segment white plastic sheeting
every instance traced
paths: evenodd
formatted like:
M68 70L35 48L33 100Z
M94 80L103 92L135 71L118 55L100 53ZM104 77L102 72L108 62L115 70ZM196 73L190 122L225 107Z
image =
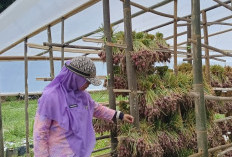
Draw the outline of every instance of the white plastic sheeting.
M61 16L66 13L83 4L89 0L32 0L17 0L8 8L3 12L0 15L0 49L2 49L14 42L15 42L23 37L39 28L44 25Z

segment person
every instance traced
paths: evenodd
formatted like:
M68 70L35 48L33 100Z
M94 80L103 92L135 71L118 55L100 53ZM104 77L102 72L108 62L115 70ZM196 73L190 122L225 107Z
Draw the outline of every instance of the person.
M134 118L128 114L124 114L120 111L116 111L95 102L94 101L86 90L90 84L97 86L101 85L101 81L96 78L96 68L92 60L84 56L80 56L66 62L60 73L47 85L38 101L38 108L35 117L33 134L34 146L34 157L89 157L95 145L95 135L92 123L92 118L94 117L112 121L116 119L120 119L126 122L133 123Z

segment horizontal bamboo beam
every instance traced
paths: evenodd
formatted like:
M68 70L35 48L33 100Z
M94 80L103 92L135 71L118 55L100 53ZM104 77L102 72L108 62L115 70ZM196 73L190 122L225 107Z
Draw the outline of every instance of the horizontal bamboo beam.
M221 101L231 101L232 99L232 97L224 97L216 96L206 95L204 96L206 100L210 100ZM199 97L199 94L195 92L190 92L190 96L197 97Z
M86 34L80 36L66 42L64 43L68 43L66 44L71 43L77 41L83 38L83 37L87 37L91 35L95 34L101 31L102 31L102 29L99 29L95 30ZM148 8L153 9L154 9L164 5L173 1L174 0L165 0L161 2L154 5ZM139 11L131 15L131 19L132 18L136 17L145 13L146 12L142 10L140 11ZM112 23L111 24L112 27L119 24L124 22L124 19L121 19Z
M221 5L222 6L232 11L232 7L224 3L219 0L212 0L214 1Z
M100 39L91 38L83 37L82 40L86 42L89 42L100 43L104 44L108 46L121 48L125 49L128 47L124 44L120 44L109 42L105 42L104 40Z
M54 79L52 78L36 78L37 81L52 81Z
M201 43L201 46L215 51L220 53L226 56L232 56L232 53L229 53L222 50L208 45ZM188 41L193 43L196 44L197 43L196 40L188 39Z
M103 135L105 136L96 137L96 140L100 140L108 138L110 138L110 135Z
M148 8L136 3L132 2L130 2L131 5L135 7L139 8L147 12L150 12L154 14L170 18L174 18L174 15L172 15L168 14L153 10L153 9ZM180 21L180 20L185 21L191 22L191 20L186 18L181 17L177 17L177 20ZM121 0L119 1L123 1L125 0Z
M214 120L215 123L221 122L229 120L232 120L232 116L230 116L225 118Z
M210 59L223 62L226 62L226 60L212 57ZM184 58L183 61L190 61L194 59L191 57L187 58ZM205 57L206 56L202 56L203 60Z
M127 89L113 89L113 92L118 93L128 93L133 92L131 90ZM136 92L141 94L145 92L142 91L136 91Z
M24 61L24 56L0 56L0 61ZM28 56L28 60L32 61L43 60L49 60L49 56ZM103 61L99 58L90 58L91 60L96 61ZM59 61L63 59L60 57L53 57L53 60L57 60ZM69 60L71 59L75 57L64 57L64 60Z
M178 45L177 49L182 50L187 50L187 47L179 46ZM225 52L232 53L232 50L222 50ZM169 46L170 49L173 49L173 46ZM214 50L210 50L212 52L216 52ZM203 47L202 49L204 50L206 48ZM224 54L223 56L225 56ZM190 46L190 48L191 48L191 47ZM219 56L218 55L218 57L219 57ZM221 57L221 56L220 55L220 57Z
M111 157L111 153L107 153L105 154L100 155L96 156L92 156L95 157Z
M217 157L224 157L224 155L228 152L232 151L232 147L230 147L228 148L223 151L219 153L218 153Z
M207 26L216 25L225 25L232 26L232 24L231 23L219 22L207 22L206 24ZM190 23L186 23L184 24L177 24L178 27L182 26L186 26L192 24Z
M223 145L208 149L208 152L211 153L212 153L219 150L225 149L232 146L232 145L230 142L229 144ZM200 157L204 154L201 152L199 153L198 153L188 156L189 157Z
M220 88L216 87L214 88L213 89L213 90L218 91L232 91L232 88Z
M96 150L92 151L92 153L93 153L105 150L107 149L111 149L111 146L110 146Z
M70 48L64 48L64 52L75 53L84 53L93 54L97 54L101 51L95 50L86 50L82 49ZM26 44L28 45L28 47L32 48L45 50L49 50L49 46L45 46L31 43ZM52 47L53 49L53 51L60 51L61 53L62 49L63 48L54 46Z
M28 39L47 29L48 26L52 26L51 27L62 21L64 19L66 19L76 14L77 13L82 11L95 4L101 0L89 0L88 2L74 9L60 17L45 25L39 28L31 33L28 34L17 41L13 43L7 47L1 50L0 53L1 54L7 51L20 43L24 41L25 38L29 38Z
M162 27L163 27L171 24L175 21L173 20L162 24L148 29L143 31L144 32L149 32ZM217 5L212 6L208 8L201 10L201 12L204 11L206 12L212 10L221 6L222 5L217 4ZM231 2L232 1L228 0L223 3L227 4ZM184 16L183 18L191 17L191 14ZM186 30L185 35L187 32ZM173 39L173 36L172 37Z
M24 92L21 92L17 93L0 93L0 96L23 96L26 94ZM43 93L41 92L29 92L28 95L40 95Z
M45 42L44 41L43 46L48 46L63 47L71 48L82 49L87 49L98 50L102 50L102 48L101 47L87 46L73 45L65 44L53 43L51 44L47 42Z

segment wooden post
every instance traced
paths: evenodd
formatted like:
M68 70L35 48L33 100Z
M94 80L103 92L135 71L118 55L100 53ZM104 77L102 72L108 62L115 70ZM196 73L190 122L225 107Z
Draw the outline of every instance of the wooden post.
M188 23L187 26L187 39L188 39L191 38L191 23ZM187 53L190 54L191 54L191 42L190 42L187 40L188 41L187 44ZM192 60L189 60L188 63L192 65ZM188 55L187 54L187 58L190 58L192 56ZM189 16L188 18L190 19Z
M192 44L193 58L193 81L194 91L200 94L199 98L195 98L195 108L196 126L197 140L198 148L198 152L203 152L203 157L208 157L207 135L206 122L206 113L204 96L203 85L202 68L201 39L200 17L200 0L192 0L192 39L198 41L194 44Z
M178 74L177 59L177 0L174 0L174 39L173 37L174 41L174 72L176 76Z
M29 157L30 157L29 150L29 121L28 106L28 60L27 51L28 53L27 44L27 38L25 38L24 45L24 60L25 76L25 98L24 96L25 102L25 118L26 134L26 156Z
M113 61L112 47L110 46L105 45L106 55L107 71L108 81L107 79L108 84L107 89L109 93L109 100L110 108L116 110L116 106L115 93L113 92L114 86L114 80ZM104 25L104 34L106 38L106 42L111 42L111 35L110 16L110 11L109 0L103 0L103 7ZM117 125L114 125L111 129L111 147L112 151L111 156L116 157L117 155L117 146L118 142L117 137Z
M1 105L2 107L1 100L1 95L0 98L0 156L4 157L4 143L3 134L2 119L2 112Z
M64 42L64 18L62 18L61 29L61 43L63 46ZM61 69L63 67L64 63L64 48L62 45L61 52L61 59L62 57L61 64Z
M131 51L133 51L133 45L132 32L131 15L131 11L130 0L126 0L123 2L124 20L124 25L125 39L127 47L125 51L126 53L126 63L127 75L129 90L131 90L131 93L129 93L130 108L130 112L131 114L134 118L134 124L138 129L139 127L139 111L137 93L137 80L135 68L131 60Z
M207 48L205 48L205 66L206 80L209 84L211 83L210 74L210 62L209 53L209 49ZM204 34L204 44L208 45L208 32L207 23L207 19L206 12L204 11L202 11L203 28Z
M52 46L50 46L49 49L49 53L50 67L50 77L53 78L54 78L54 68L53 55L53 51ZM52 42L51 28L49 24L47 31L48 37L48 41L51 45Z

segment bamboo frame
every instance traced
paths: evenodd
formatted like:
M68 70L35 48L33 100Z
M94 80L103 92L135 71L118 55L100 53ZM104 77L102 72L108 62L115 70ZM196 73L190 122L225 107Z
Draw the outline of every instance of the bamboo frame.
M45 42L44 41L43 46L48 46L63 47L71 48L80 49L85 49L98 50L102 50L102 48L98 47L91 46L87 46L73 45L65 44L51 43Z
M83 37L87 37L96 33L100 32L101 30L102 29L98 29L96 30L95 30L86 34L85 34L73 39L66 42L68 44L79 40L83 38ZM174 0L165 0L161 2L150 7L148 8L153 9L154 9L164 5L173 1ZM131 15L131 19L132 18L136 17L145 13L145 11L143 10L140 11L135 13ZM124 22L122 21L125 19L121 19L119 20L112 23L111 22L111 26L113 26L117 25Z
M50 59L50 62L52 59L57 60L62 60L62 65L64 64L64 60L68 58L70 59L72 57L68 57L64 58L64 49L65 51L64 44L64 31L61 36L61 44L59 45L62 45L60 50L62 53L61 52L61 57L56 57L50 56L49 58L47 57L43 57L29 56L25 55L24 58L25 59L19 58L23 56L16 57L12 56L13 57L5 56L0 56L0 60L4 59L7 60L11 59L14 60L21 59L25 61L25 70L27 66L28 67L27 63L29 59L34 60L46 60ZM152 10L152 8L147 8L135 3L131 2L132 5L133 4L137 5L139 7L144 7L142 8L146 10L144 11L139 12L141 13L147 11L152 12L152 13L167 17L174 18L174 19L171 23L175 22L175 26L177 21L178 20L191 21L188 19L186 20L185 17L177 17L175 13L174 12L174 16L172 15L162 13ZM62 22L62 31L64 28L64 20L69 17L67 16L71 16L75 13L79 12L100 1L101 0L90 0L89 2L73 10L75 12L71 13L69 12L66 17L64 16L63 16L58 20ZM114 46L129 49L128 46L132 46L130 44L128 45L127 43L127 47L121 45L114 44L110 42L106 42L106 46ZM4 53L4 52L21 42L18 41L17 41L6 48L0 51L0 54ZM26 96L28 99L28 90L26 86L27 83L25 82L25 111L27 110L26 103ZM41 28L26 36L29 38L39 33L39 32ZM206 94L205 99L222 100L220 97L214 98L216 97L208 96ZM57 23L51 23L48 25L44 26L43 30L47 29L46 28L56 24ZM206 48L210 49L210 46L206 43L201 45ZM208 22L207 26L208 25L215 24L218 22ZM218 51L219 49L212 47L211 46L211 50L213 50ZM163 2L160 3L167 3L171 1L172 0L167 0ZM177 53L176 43L175 45L174 51L176 55L176 51ZM139 93L139 91L135 90L134 92L132 89L132 93ZM210 9L212 9L217 6L221 5L218 5L210 7ZM195 44L197 43L193 40L194 41L188 40ZM26 69L25 72L25 80L28 74L26 74ZM52 42L50 40L50 45L48 46L52 46ZM131 17L128 19L125 20L130 20L130 18L134 16L132 14ZM221 23L219 24L224 24L228 25L228 23ZM46 51L42 53L44 54L49 51L46 50ZM231 55L232 55L227 52L226 54L230 56ZM178 35L179 34L175 34L175 39ZM230 101L226 99L222 101ZM209 37L211 35L205 35L206 37L208 36ZM23 37L23 38L22 42L26 37ZM51 48L54 50L55 46ZM25 54L26 52L26 46L25 48ZM129 0L125 0L128 2L129 1L130 2ZM127 10L125 12L129 11L131 10ZM204 10L207 11L207 9ZM165 26L165 24L162 25ZM222 52L225 53L225 51ZM226 3L228 2L227 0ZM136 16L138 15L137 13ZM121 21L123 20L118 20ZM157 25L156 28L158 27ZM51 72L52 74L52 69Z
M232 97L224 97L216 96L206 95L204 96L206 100L210 100L221 101L231 101L232 99ZM190 92L190 96L197 97L199 97L199 94L195 92Z
M62 18L61 25L61 43L63 46L64 42L64 18ZM61 50L61 59L62 57L61 62L61 69L64 65L64 48L62 45Z
M54 67L53 54L53 50L52 46L49 46L49 54L50 68L50 77L53 78L55 77L54 71ZM48 37L48 41L51 45L52 41L51 28L49 24L47 31Z

